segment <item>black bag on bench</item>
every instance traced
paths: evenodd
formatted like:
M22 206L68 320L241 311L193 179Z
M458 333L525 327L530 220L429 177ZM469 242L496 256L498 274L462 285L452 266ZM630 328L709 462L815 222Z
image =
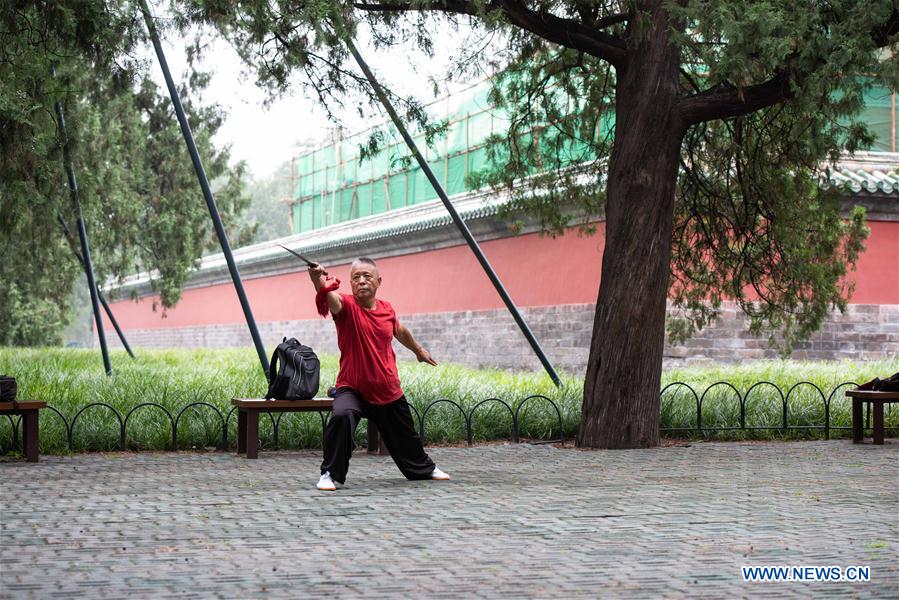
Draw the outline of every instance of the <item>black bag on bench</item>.
M0 375L0 401L5 402L16 402L17 388L17 383L15 378L7 375Z
M302 345L296 338L285 339L279 344L272 356L269 369L269 389L264 399L295 400L312 399L319 392L320 363L318 357L310 347Z
M875 391L890 392L899 391L899 371L888 378L884 379L875 378L859 386L857 390L864 391Z

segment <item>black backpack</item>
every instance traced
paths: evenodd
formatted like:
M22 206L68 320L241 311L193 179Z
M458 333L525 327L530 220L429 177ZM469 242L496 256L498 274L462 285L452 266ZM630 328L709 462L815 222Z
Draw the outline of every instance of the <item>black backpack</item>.
M4 375L0 375L0 401L5 402L13 402L15 405L17 392L17 383L14 377Z
M320 365L318 357L310 347L302 345L296 338L284 339L283 343L279 344L272 356L269 371L269 389L264 399L295 400L310 399L315 397L319 388Z
M886 379L882 379L876 378L869 382L859 387L859 389L869 389L875 391L892 392L899 391L899 371Z

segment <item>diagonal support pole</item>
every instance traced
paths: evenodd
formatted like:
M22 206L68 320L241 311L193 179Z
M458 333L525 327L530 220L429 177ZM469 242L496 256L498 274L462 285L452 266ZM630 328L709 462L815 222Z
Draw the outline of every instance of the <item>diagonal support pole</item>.
M64 166L66 171L71 197L76 216L82 255L90 292L91 300L104 366L107 376L112 376L112 369L106 339L99 307L99 294L95 278L85 223L83 217L76 177L69 149L66 126L61 102L57 100L54 105L63 149ZM55 78L55 68L51 72Z
M446 193L411 137L380 85L349 37L345 43L371 86L407 145L460 231L509 311L555 385L561 387L561 380L530 329L526 323L462 218L450 201Z
M97 295L99 300L125 349L132 359L136 358L123 333L108 304L99 289L97 289ZM62 217L58 215L58 219L64 231L67 241L69 241L72 252L79 261L84 269L87 270L86 264L80 252L76 249L69 229Z
M269 362L238 271L213 195L177 90L170 72L160 41L156 27L148 7L146 0L140 0L140 7L160 66L190 155L227 264L236 291L262 367L267 378L269 370Z

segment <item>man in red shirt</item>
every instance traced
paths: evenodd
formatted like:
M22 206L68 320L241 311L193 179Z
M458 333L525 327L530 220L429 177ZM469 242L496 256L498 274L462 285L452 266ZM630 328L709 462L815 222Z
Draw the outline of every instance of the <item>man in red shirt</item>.
M409 330L398 322L395 312L390 303L375 297L382 280L375 262L367 258L360 258L352 263L350 273L352 294L340 294L330 284L322 267L316 264L310 267L309 274L318 295L317 302L324 301L335 322L338 344L341 355L331 418L324 432L324 455L318 489L332 491L336 489L334 482L344 483L353 449L355 432L359 419L363 417L375 422L393 459L405 477L411 480L433 479L448 480L449 476L438 468L425 452L420 438L415 429L410 410L400 385L392 342L394 337L413 352L418 360L436 366L436 362L424 348L416 342Z

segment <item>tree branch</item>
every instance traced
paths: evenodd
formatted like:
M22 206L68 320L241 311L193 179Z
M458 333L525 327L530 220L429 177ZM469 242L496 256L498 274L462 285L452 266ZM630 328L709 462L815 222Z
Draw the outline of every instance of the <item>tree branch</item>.
M627 21L631 18L631 13L619 13L605 16L594 23L593 26L597 29L603 29Z
M791 65L796 57L792 55L785 60L785 66L766 82L742 88L727 84L721 84L703 92L683 98L680 102L680 109L685 123L689 125L704 121L730 118L750 113L794 97L790 83L797 75ZM872 30L871 36L877 47L886 47L899 32L899 9L895 9L883 25Z
M766 82L744 88L738 88L731 85L721 84L701 93L692 95L681 100L679 104L682 117L687 125L713 120L730 118L750 113L793 97L790 82L791 76L787 70L779 72Z
M547 12L531 10L520 2L509 0L496 0L485 5L482 9L487 12L498 10L504 13L511 24L517 26L553 43L581 51L617 66L623 64L627 57L626 47L623 41L616 36L604 32L600 29L628 19L628 15L612 15L601 19L595 27L586 25L576 20L562 18ZM398 12L416 10L429 10L447 13L477 16L479 11L475 3L462 0L445 0L441 4L424 7L415 6L410 2L369 3L365 2L354 3L354 7L361 10L376 12Z
M583 24L577 21L561 18L549 13L530 10L521 3L509 0L498 0L492 4L501 9L506 15L511 23L554 43L581 51L617 66L624 64L627 57L626 47L623 41L619 38Z
M411 2L392 2L380 3L358 2L353 4L354 8L361 10L372 12L403 12L413 10L432 10L441 12L474 15L476 14L476 7L471 3L464 0L445 0L441 6L425 7L416 6L414 9Z
M598 19L598 8L593 2L575 3L575 10L580 17L583 24L595 29L600 30L628 20L632 16L630 12L610 14Z

